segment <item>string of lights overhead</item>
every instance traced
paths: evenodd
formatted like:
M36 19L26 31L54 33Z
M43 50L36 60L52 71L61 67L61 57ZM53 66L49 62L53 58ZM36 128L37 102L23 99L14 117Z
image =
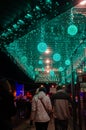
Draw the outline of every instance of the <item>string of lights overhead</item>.
M84 43L82 45L74 57L73 64L75 70L82 63L80 58L83 56L84 60L86 56L82 54L83 50L83 47L86 47L86 43L85 39L82 38L86 36L85 32L86 28L86 22L85 24L86 18L83 12L77 20L77 15L79 15L79 13L76 8L77 8L77 6L70 9L69 8L73 6L76 2L74 3L70 1L65 0L63 4L63 2L58 0L53 3L53 1L49 0L44 1L40 0L31 5L30 6L29 10L26 11L21 18L17 19L12 25L8 27L1 33L0 40L4 47L8 53L7 55L9 55L12 59L27 75L37 82L60 82L65 83L65 73L67 74L67 78L71 73L70 69L71 63L71 58L72 54L80 43L80 42ZM83 20L83 24L80 23L81 17ZM84 13L85 14L86 10L84 10ZM78 63L78 65L75 64ZM81 9L81 4L80 7ZM83 34L82 32L83 29Z

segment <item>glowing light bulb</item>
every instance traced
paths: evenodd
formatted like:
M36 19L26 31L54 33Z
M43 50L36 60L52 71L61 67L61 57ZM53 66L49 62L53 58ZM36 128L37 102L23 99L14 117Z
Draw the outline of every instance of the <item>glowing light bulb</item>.
M82 0L84 1L80 2L80 5L85 5L86 4L86 0Z
M48 64L49 62L50 64L50 60L48 58L45 62Z
M51 67L48 65L45 67L48 69Z
M51 53L50 52L50 50L48 49L44 52L47 54Z
M46 70L47 73L51 72L49 71L51 70Z

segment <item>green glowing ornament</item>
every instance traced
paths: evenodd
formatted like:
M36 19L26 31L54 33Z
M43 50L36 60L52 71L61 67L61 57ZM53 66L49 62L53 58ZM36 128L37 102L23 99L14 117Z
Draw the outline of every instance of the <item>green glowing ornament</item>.
M68 80L66 81L69 83L72 81Z
M33 66L31 64L29 67L30 70L33 70Z
M33 75L33 79L35 79L35 75Z
M13 24L13 28L18 29L20 27L16 24Z
M34 72L36 73L34 74L39 75L39 72L37 71Z
M63 67L59 67L59 71L62 72L64 70Z
M47 44L43 42L42 42L38 44L37 47L38 51L42 53L46 51L47 49Z
M27 61L27 57L26 56L22 56L21 58L21 62L24 63L28 62Z
M65 61L65 65L70 65L70 60L68 59L66 60Z
M67 30L68 34L72 36L76 35L76 34L78 31L78 29L76 25L73 24L69 26Z
M53 70L50 70L50 76L54 76L54 74L55 74Z
M42 62L44 61L40 60L37 62L41 65L44 63Z
M53 56L53 60L56 61L60 61L61 57L61 55L57 53L56 52Z
M51 3L51 0L46 0L46 3Z
M45 69L42 67L41 71L42 70L44 73Z

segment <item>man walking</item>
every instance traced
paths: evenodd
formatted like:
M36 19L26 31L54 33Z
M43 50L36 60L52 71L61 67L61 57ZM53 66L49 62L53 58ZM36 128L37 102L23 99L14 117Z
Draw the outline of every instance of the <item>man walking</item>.
M68 94L67 94L65 90L65 86L63 86L62 89L61 89L56 92L57 93L52 96L53 108L53 112L54 120L55 130L67 130L68 126L68 119L70 118L69 105L70 98Z

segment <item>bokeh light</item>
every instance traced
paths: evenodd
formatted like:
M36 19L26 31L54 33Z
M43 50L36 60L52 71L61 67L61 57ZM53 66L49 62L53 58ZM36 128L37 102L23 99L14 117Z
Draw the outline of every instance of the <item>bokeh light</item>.
M27 57L26 56L22 56L21 58L21 62L24 63L28 62L27 61Z
M40 60L37 62L41 65L44 63L42 62L44 61Z
M43 66L41 70L44 72L45 70Z
M73 24L69 26L67 30L68 34L72 36L76 35L76 34L78 31L78 29L76 25Z
M50 72L50 76L54 76L54 74L55 74L53 70L50 70L49 74Z
M59 70L60 72L64 70L63 67L59 67Z
M53 60L56 61L60 61L61 57L61 55L57 53L56 52L53 56Z
M70 63L71 63L69 59L68 59L66 60L65 61L65 65L70 65Z
M40 42L37 46L38 51L42 53L46 51L47 49L47 44L43 42Z

